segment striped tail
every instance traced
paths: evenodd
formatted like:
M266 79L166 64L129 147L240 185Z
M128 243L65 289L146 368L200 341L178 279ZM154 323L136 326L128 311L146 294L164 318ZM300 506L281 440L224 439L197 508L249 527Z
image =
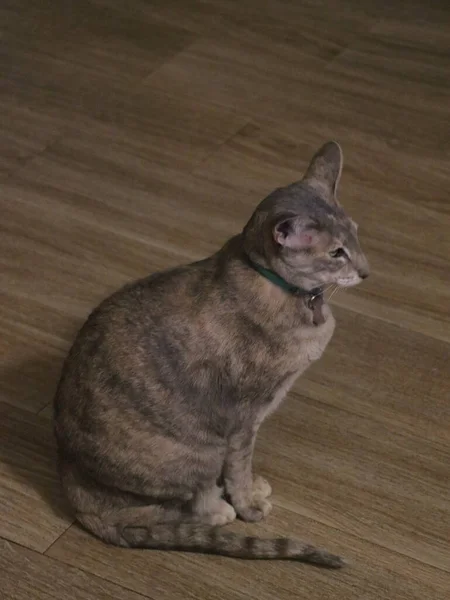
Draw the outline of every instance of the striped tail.
M124 526L120 532L120 545L135 548L145 548L207 553L244 559L296 560L332 568L342 568L345 564L344 560L338 556L293 539L287 538L266 539L223 532L222 528L190 524L156 524L148 528L140 526Z

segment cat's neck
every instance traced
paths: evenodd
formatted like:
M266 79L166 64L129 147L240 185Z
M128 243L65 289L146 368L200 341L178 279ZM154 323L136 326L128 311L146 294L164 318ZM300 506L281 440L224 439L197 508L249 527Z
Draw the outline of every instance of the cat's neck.
M318 289L300 289L295 286L281 285L263 273L253 265L244 248L242 237L238 235L228 241L222 249L213 257L221 274L216 278L226 287L240 305L248 307L256 320L281 322L287 326L295 326L301 324L321 325L329 311L323 296Z

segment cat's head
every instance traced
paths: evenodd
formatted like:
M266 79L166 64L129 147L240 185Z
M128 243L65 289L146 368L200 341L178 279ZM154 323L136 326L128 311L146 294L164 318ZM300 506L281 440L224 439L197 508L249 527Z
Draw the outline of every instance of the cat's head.
M272 270L292 284L308 290L333 284L343 287L355 286L369 275L368 262L360 246L357 235L357 225L345 213L337 199L337 191L343 163L342 150L336 142L328 142L315 154L302 180L283 188L277 189L260 203L243 231L244 249L252 260Z

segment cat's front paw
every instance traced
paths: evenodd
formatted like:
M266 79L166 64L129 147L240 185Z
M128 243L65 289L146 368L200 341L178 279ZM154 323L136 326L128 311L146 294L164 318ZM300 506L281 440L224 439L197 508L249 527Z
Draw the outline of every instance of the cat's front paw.
M240 519L244 521L251 522L256 522L261 520L267 516L272 509L272 504L267 500L263 498L254 498L252 504L248 506L244 507L238 508L236 512Z
M228 524L232 522L236 519L236 513L233 507L229 504L223 500L217 507L215 512L205 517L206 521L213 526L223 526Z

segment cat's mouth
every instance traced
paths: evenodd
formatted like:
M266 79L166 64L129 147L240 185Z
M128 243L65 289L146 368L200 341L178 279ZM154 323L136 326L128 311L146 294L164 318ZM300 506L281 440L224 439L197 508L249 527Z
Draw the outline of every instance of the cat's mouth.
M358 276L353 276L355 277L344 278L338 279L336 283L338 287L346 288L355 286L362 282L363 280L362 278Z
M340 289L352 287L360 283L363 279L358 276L357 277L345 278L341 278L335 283L329 284L322 288L322 294L326 294L327 302L329 302L332 298Z

